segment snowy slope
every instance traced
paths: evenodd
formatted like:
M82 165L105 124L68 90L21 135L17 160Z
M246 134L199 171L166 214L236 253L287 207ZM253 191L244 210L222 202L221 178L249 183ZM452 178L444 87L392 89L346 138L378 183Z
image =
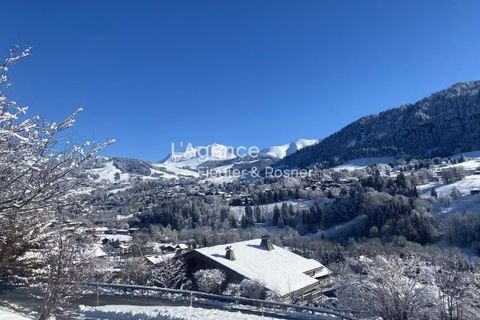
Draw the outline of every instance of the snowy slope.
M289 144L286 144L278 146L271 147L261 150L261 154L277 159L281 159L288 155L289 155L305 147L310 146L319 142L319 140L305 139L300 139Z
M421 192L423 197L429 197L432 188L435 188L439 197L449 196L454 188L458 189L462 195L462 196L469 195L472 189L480 189L480 175L472 174L474 172L480 167L480 151L475 151L471 152L465 153L462 155L465 157L466 161L460 163L441 166L435 169L442 170L454 167L462 167L469 173L463 180L448 184L440 182L435 182L418 186L417 189ZM453 158L459 157L461 155L458 155Z
M129 174L125 173L123 173L118 169L114 166L113 161L109 160L109 161L105 162L103 167L91 169L91 173L95 176L95 180L99 181L103 181L111 183L118 181L128 181L129 177ZM115 179L116 174L118 174L120 178L119 180Z
M438 199L435 200L433 208L434 209L434 213L444 215L454 213L458 213L477 212L480 205L480 196L471 194L472 189L480 189L480 175L474 173L480 166L480 151L474 151L472 152L464 153L463 156L465 157L466 161L460 163L438 166L434 169L443 170L447 168L458 167L462 167L466 170L468 175L462 180L447 184L442 181L430 183L418 186L417 189L420 193L420 196L424 198L431 198L431 191L434 187L438 195ZM452 198L451 195L455 187L460 192L460 196L457 198ZM461 156L458 155L452 158L457 158Z
M194 170L180 167L172 163L159 164L151 163L135 159L125 159L115 158L99 157L94 167L86 169L86 172L92 181L99 183L114 184L124 186L129 186L132 179L139 179L143 180L154 179L176 179L184 177L198 177L198 173Z
M152 173L166 179L175 179L181 177L198 177L199 175L197 171L187 167L179 166L175 163L165 162L167 163L155 163L151 164L152 168Z
M454 167L463 167L465 170L470 171L474 171L478 168L480 168L480 152L476 152L474 153L466 153L465 155L466 161L455 164L448 165L440 168L441 169L449 168ZM466 154L470 155L474 154L478 156L475 157L467 157Z
M480 189L480 175L471 175L466 177L462 180L447 185L443 185L437 188L436 187L437 194L441 197L450 195L454 187L458 189L462 195L469 195L472 189Z

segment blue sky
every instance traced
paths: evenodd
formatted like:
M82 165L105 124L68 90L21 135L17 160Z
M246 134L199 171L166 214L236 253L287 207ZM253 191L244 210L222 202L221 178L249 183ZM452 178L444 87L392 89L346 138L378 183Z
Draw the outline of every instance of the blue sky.
M53 120L62 119L81 104L85 110L71 134L78 140L116 138L118 142L105 153L157 161L169 153L170 143L182 141L200 145L212 143L265 147L289 142L298 138L319 138L327 136L359 117L416 100L459 81L480 79L480 1L304 1L260 0L224 1L193 0L180 1L10 1L2 6L0 25L0 52L6 52L11 43L34 47L32 56L12 70L11 96L20 103L30 106L31 112Z

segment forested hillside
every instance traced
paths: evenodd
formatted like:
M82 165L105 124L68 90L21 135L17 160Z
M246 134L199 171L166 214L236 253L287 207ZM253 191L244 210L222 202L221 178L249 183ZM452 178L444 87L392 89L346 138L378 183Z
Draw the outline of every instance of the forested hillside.
M327 166L333 166L348 160L364 157L376 157L383 156L429 158L437 156L447 156L462 152L480 149L480 81L470 81L456 84L447 89L434 94L413 104L409 104L374 115L364 117L354 122L315 145L303 149L285 158L280 164L292 167L305 167L320 162Z

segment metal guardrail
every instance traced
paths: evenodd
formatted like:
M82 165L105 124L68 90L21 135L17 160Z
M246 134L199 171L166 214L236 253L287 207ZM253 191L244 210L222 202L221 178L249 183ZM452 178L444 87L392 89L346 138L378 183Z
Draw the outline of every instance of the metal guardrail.
M151 291L161 292L171 294L178 294L190 299L190 305L192 305L193 297L208 299L225 302L232 302L236 304L252 306L257 309L245 309L245 311L255 311L261 313L270 311L274 312L280 310L288 312L294 311L302 313L309 312L312 314L320 314L336 317L341 320L357 320L357 319L339 311L321 308L297 305L279 302L248 298L213 294L202 292L186 290L164 288L151 286L128 285L122 284L114 284L90 282L88 283L81 283L81 285L93 287L97 287L97 300L99 293L99 288L125 289ZM202 304L197 301L196 303Z

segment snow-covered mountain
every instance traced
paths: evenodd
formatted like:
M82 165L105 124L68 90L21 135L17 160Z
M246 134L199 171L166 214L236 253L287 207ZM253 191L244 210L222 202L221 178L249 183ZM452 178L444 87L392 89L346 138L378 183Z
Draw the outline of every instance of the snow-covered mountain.
M119 189L129 187L133 181L155 179L205 178L199 171L200 166L219 172L225 172L232 169L251 170L253 166L260 170L293 153L307 146L315 144L319 140L300 139L290 143L263 149L257 156L238 156L235 148L216 143L205 146L193 146L189 145L182 151L176 150L163 160L158 162L149 162L137 159L113 157L97 157L90 162L84 173L93 184L111 185ZM241 154L245 154L244 149Z
M309 139L300 139L289 144L286 144L278 146L275 146L263 149L261 152L264 155L269 156L276 159L283 159L284 157L304 148L305 147L313 145L319 142L319 140Z
M213 144L205 146L195 146L189 145L182 151L175 150L164 160L157 163L152 163L151 166L169 174L196 177L202 178L200 172L205 168L219 172L227 172L234 169L251 171L254 168L260 170L293 153L307 146L315 144L319 140L305 139L300 139L290 143L263 149L257 154L250 154L244 149L240 150L235 147L228 146L220 144ZM218 178L217 180L225 182L225 178ZM168 178L164 174L163 178Z
M226 161L230 164L237 162L245 162L245 157L239 157L236 153L235 148L216 143L205 146L187 146L184 151L175 151L164 160L157 165L163 165L168 167L187 168L196 170L201 164L208 163L210 164L215 163L224 166ZM267 157L275 160L283 158L305 147L318 143L319 140L307 139L300 139L287 144L266 148L260 151L259 155L249 158L253 161L257 158L263 158Z
M237 158L234 148L215 143L207 146L197 146L187 145L184 151L173 151L161 164L174 167L196 169L203 163L210 161L223 161Z

